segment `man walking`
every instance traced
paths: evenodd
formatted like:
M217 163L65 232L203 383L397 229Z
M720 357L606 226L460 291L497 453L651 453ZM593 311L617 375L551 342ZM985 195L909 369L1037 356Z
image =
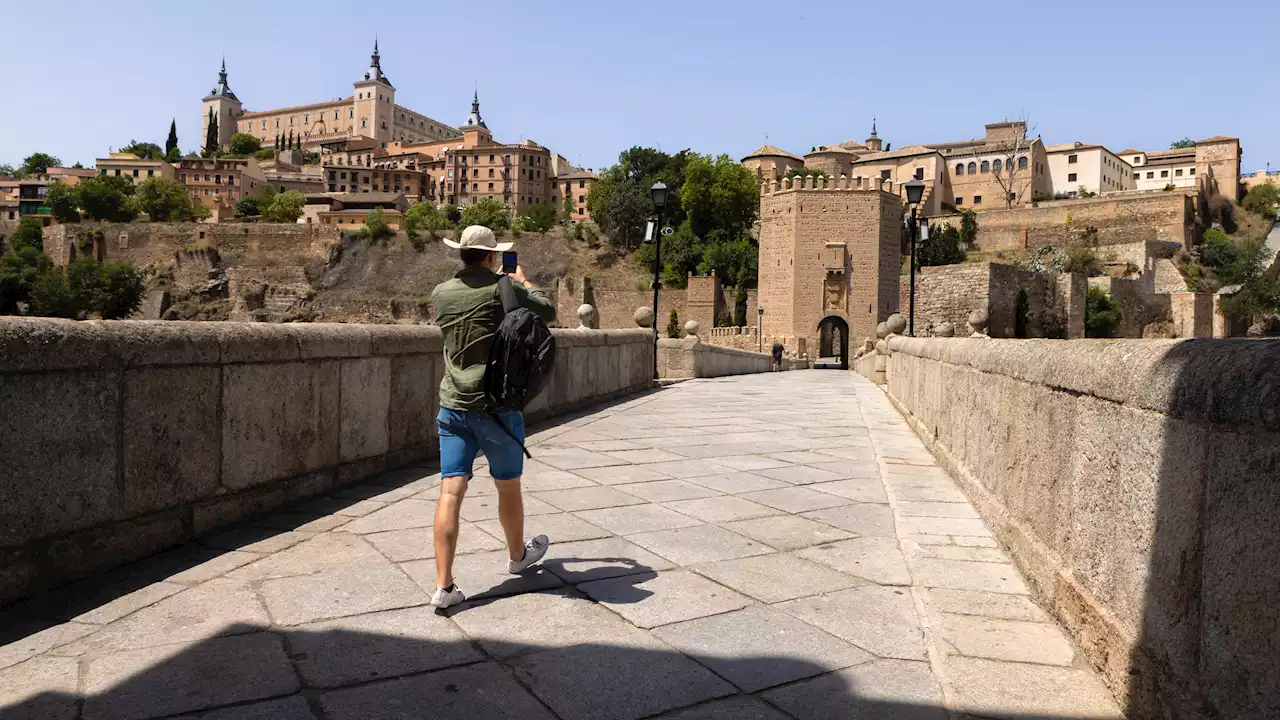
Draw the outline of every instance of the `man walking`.
M542 559L550 543L544 534L524 542L524 518L521 483L525 434L522 411L493 412L482 387L493 337L504 316L495 267L500 267L502 253L512 248L513 243L498 243L492 231L484 226L468 226L462 233L459 241L443 240L447 246L459 249L464 269L434 289L431 298L443 336L445 368L440 388L438 424L442 481L434 519L434 534L437 586L430 603L439 609L456 605L466 599L454 583L453 566L457 544L460 508L478 452L484 452L498 491L499 516L509 551L509 572L517 575ZM509 275L518 303L549 322L555 318L555 307L547 295L527 280L521 266Z

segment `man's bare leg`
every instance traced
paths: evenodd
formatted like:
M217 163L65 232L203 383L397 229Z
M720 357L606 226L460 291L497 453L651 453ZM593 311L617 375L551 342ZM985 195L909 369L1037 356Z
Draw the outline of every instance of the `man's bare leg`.
M437 571L437 588L450 588L453 584L453 566L458 539L460 507L470 478L465 476L443 478L434 518L434 548Z
M503 529L509 553L509 559L518 562L524 558L524 514L521 484L521 478L517 477L513 479L496 481L499 503L498 509L500 522Z

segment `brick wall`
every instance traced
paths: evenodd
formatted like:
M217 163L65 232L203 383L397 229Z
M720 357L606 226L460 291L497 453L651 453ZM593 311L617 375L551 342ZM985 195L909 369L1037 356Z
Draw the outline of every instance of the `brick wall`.
M1066 246L1080 244L1083 231L1090 226L1098 229L1096 242L1101 245L1162 241L1190 245L1194 223L1193 202L1188 192L1160 192L1117 198L1111 197L1043 202L1007 210L989 210L978 215L979 226L975 244L979 250L989 250L1056 245ZM930 218L939 225L948 222L959 228L959 215Z
M921 268L917 273L915 317L917 335L931 323L951 322L956 329L957 335L966 334L968 316L974 310L987 305L990 285L990 263L974 263ZM910 306L909 276L900 276L900 312L906 315ZM854 335L855 342L860 341L865 337L875 337L874 332L868 336Z

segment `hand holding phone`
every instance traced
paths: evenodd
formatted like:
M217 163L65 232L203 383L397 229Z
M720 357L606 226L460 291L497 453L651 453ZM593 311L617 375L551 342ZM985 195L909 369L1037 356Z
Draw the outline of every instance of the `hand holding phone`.
M502 255L502 273L508 275L514 275L518 269L517 251L504 251Z

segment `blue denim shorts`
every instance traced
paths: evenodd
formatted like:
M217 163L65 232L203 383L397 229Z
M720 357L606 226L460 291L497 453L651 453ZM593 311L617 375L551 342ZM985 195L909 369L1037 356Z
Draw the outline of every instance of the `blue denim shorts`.
M509 411L498 414L498 420L489 412L459 411L441 407L437 418L440 444L441 477L473 476L473 464L477 454L482 453L488 460L491 476L496 480L508 480L522 476L524 455L520 444L526 439L522 411ZM499 419L520 442L516 442L498 423Z

